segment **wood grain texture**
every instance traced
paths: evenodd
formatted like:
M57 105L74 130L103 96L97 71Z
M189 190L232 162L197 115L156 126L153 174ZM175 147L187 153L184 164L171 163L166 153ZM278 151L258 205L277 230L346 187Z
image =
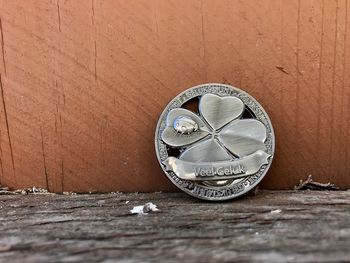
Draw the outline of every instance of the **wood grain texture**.
M274 189L289 189L312 173L314 179L323 182L330 181L344 188L350 187L350 128L350 99L350 25L348 0L321 1L303 0L296 1L280 0L219 1L201 0L152 0L123 1L109 0L40 0L0 0L0 183L13 187L38 186L55 192L66 191L136 191L175 190L160 169L154 153L154 131L158 117L168 101L181 91L197 84L209 82L227 83L244 89L260 101L271 117L276 133L277 148L273 165L262 186Z
M0 196L0 261L7 262L162 262L337 262L348 262L350 255L349 249L350 235L350 191L323 192L313 191L263 191L254 196L245 197L233 202L214 203L205 203L180 193L79 195L75 196L50 195ZM160 211L141 216L131 215L130 210L137 205L144 205L147 201L157 205Z

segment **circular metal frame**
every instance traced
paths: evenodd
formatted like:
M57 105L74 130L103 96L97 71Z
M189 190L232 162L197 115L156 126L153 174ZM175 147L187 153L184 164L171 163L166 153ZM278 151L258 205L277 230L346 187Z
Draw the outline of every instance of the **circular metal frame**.
M244 91L232 86L226 84L208 83L189 88L178 95L171 101L168 104L160 116L156 129L155 136L155 142L156 154L161 167L169 179L180 189L190 195L203 200L218 201L226 200L238 197L252 190L263 178L267 172L271 164L274 155L275 147L275 136L271 122L266 112L263 108L254 98ZM209 184L202 184L195 181L181 179L173 171L167 171L163 163L169 156L167 146L162 140L161 135L166 126L166 119L169 112L174 109L179 108L185 103L194 98L202 96L209 93L214 94L222 97L231 96L241 99L246 107L255 114L255 119L259 121L265 126L267 135L265 140L266 152L270 155L268 163L261 166L258 172L254 173L225 186L212 186Z

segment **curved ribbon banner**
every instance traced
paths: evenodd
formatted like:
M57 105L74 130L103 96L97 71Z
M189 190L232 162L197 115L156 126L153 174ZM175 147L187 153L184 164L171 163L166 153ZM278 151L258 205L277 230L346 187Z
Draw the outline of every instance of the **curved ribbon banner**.
M180 178L185 180L202 181L219 180L236 179L248 176L258 172L261 166L268 163L268 159L271 155L261 150L259 150L251 154L242 158L229 161L223 161L210 163L208 162L201 162L195 163L181 160L175 157L168 157L163 163L166 167L166 171L172 171Z

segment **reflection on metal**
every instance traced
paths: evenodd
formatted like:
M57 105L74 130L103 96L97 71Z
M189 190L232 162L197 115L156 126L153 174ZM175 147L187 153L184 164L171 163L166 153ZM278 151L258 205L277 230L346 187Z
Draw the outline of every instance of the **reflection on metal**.
M187 116L179 116L174 120L173 127L178 133L185 134L190 134L193 132L198 130L198 125L194 120Z
M180 108L172 109L167 116L166 121L166 127L161 135L163 141L168 145L174 147L184 146L195 142L206 137L209 133L206 125L204 122L199 116L188 110ZM177 118L181 116L182 118L186 117L194 121L197 125L195 130L189 134L184 133L184 134L179 133L174 127L174 123L176 123Z
M171 171L175 173L178 177L185 180L206 181L219 180L236 179L251 175L257 172L261 167L263 165L268 163L268 158L270 155L263 151L259 150L254 153L245 157L231 161L207 162L190 162L181 160L174 157L168 157L163 163L167 171Z
M166 108L160 118L156 132L156 145L157 155L163 169L171 180L184 191L199 198L210 200L223 200L236 197L253 188L262 178L266 173L272 161L274 150L274 136L271 123L265 111L250 95L234 87L221 84L204 84L190 89L177 96ZM199 98L199 114L180 107L192 98ZM242 117L246 109L254 114L255 118L246 119ZM171 150L177 148L177 153Z

